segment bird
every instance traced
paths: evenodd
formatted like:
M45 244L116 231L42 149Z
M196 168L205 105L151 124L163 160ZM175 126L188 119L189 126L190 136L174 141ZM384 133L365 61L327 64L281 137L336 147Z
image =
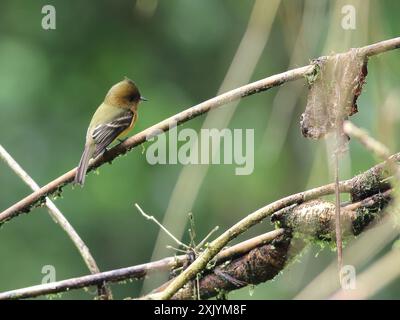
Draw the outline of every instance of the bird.
M95 158L106 151L107 146L111 144L115 139L125 136L134 126L138 118L138 106L141 101L148 101L140 93L138 88L133 81L126 77L123 80L113 85L106 95L104 100L94 113L89 125L87 131L84 149L75 176L74 183L83 186L90 158Z

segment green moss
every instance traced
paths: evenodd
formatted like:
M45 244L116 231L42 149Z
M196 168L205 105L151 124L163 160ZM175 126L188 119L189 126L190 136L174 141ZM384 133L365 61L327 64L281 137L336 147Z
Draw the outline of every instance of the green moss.
M47 294L46 297L48 300L61 299L63 295L63 293L62 292L58 292L58 293L51 294Z
M382 181L383 177L387 174L383 170L380 174L374 170L370 170L358 178L355 184L351 193L351 197L353 202L361 200L371 196L381 191L387 190L391 185L386 181Z
M222 289L218 288L213 288L215 289L217 293L216 298L216 300L228 300L228 292Z
M306 80L309 87L310 88L315 82L317 80L321 70L321 65L322 61L318 59L311 61L311 65L312 63L314 66L313 71L304 75L304 76Z
M374 220L379 218L381 211L389 204L390 200L386 197L385 197L378 193L376 196L377 197L375 205L370 207L363 207L356 210L357 217L352 224L352 230L354 235L358 235Z

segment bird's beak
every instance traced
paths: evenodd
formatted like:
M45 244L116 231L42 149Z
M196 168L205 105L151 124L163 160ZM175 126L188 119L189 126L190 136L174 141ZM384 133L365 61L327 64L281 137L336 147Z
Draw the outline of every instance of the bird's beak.
M147 101L149 100L144 97L142 95L140 98L141 101Z

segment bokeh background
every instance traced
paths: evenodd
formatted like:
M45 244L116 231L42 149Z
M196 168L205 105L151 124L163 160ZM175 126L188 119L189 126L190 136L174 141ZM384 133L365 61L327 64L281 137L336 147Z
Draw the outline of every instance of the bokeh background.
M309 63L312 58L361 46L398 36L400 2L388 0L339 1L317 0L230 1L194 0L40 1L2 0L0 6L0 143L39 184L43 185L77 165L82 151L86 128L92 114L110 87L125 76L135 80L142 93L150 101L140 107L140 118L135 128L138 132L163 119L222 92L261 78ZM178 237L188 242L187 214L192 211L199 241L217 224L221 232L251 212L281 197L332 181L331 147L328 141L307 141L300 134L299 117L305 107L307 90L306 81L300 80L247 98L189 122L181 126L198 130L202 127L255 129L255 168L251 176L234 175L235 165L188 166L176 165L149 165L141 147L88 175L84 189L67 186L56 204L88 245L102 271L139 264L174 254L165 244L174 244L161 233L156 225L140 216L133 204L138 202L146 212L158 218ZM41 283L45 264L55 266L57 281L89 273L74 245L60 227L53 222L45 209L37 208L27 215L22 215L0 228L0 290L4 291ZM388 145L392 151L398 151L400 65L399 52L392 51L370 59L367 82L358 103L360 112L353 117L354 122ZM233 299L285 299L329 296L326 287L337 285L337 274L328 270L336 261L336 253L327 248L312 247L273 281L231 293ZM2 211L31 192L4 163L0 162L0 207ZM352 140L349 153L341 159L340 178L349 178L379 161ZM115 298L135 297L154 288L165 280L165 274L144 280L112 285ZM392 248L395 233L373 252L368 249L374 238L355 240L362 242L357 270L360 274ZM400 280L395 276L393 281L372 292L369 298L400 298ZM41 9L46 3L56 7L56 30L43 30ZM349 4L356 8L356 29L347 31L341 27L342 7ZM62 294L60 299L94 299L93 288L89 291L77 290ZM245 233L237 241L271 230L273 226L267 221ZM352 243L345 249L352 250Z

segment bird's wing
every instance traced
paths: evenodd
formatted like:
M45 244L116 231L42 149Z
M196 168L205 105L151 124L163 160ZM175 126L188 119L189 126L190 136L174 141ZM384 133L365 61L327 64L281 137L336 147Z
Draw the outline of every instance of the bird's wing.
M127 110L127 111L123 113L118 117L109 122L97 125L94 129L92 133L92 138L94 139L96 147L93 157L94 158L104 151L106 147L110 144L125 130L130 126L134 118L134 114L131 110Z

